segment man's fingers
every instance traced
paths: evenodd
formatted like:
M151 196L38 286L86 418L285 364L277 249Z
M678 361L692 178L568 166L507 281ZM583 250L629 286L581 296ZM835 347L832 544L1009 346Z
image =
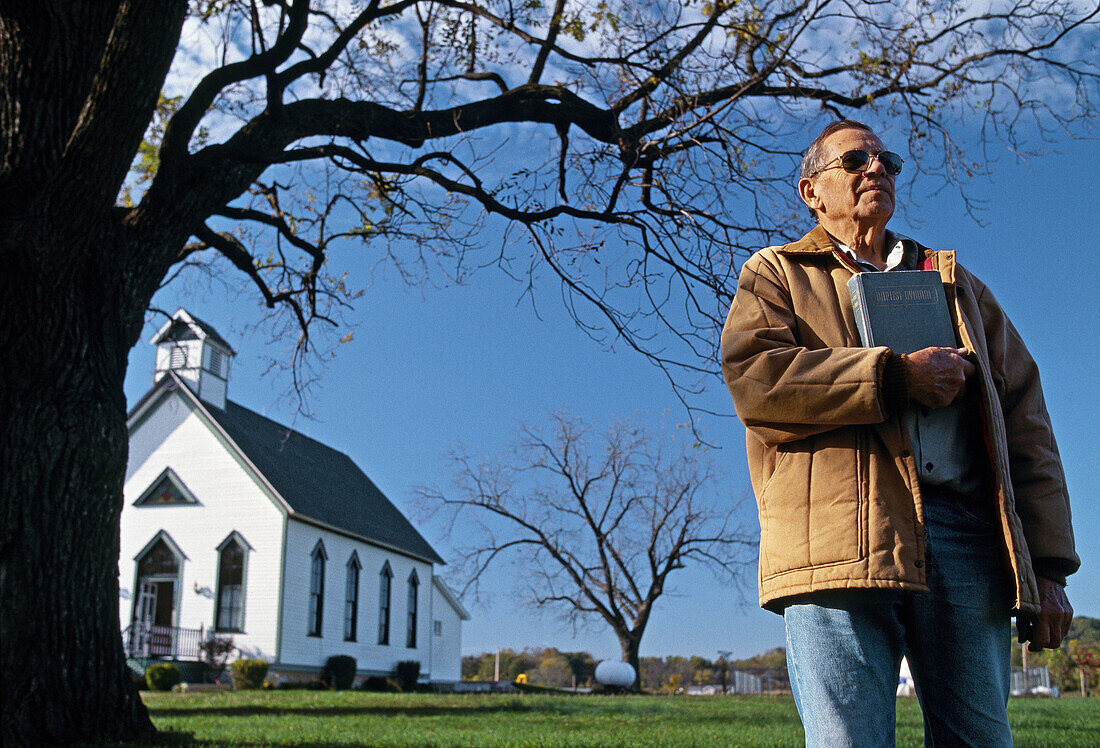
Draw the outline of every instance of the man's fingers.
M964 357L970 354L967 348L928 347L905 356L906 373L911 398L931 408L942 408L952 403L962 391L967 377L975 371L974 365Z
M1027 649L1034 652L1051 647L1051 622L1044 612L1034 620L1031 631L1031 635L1027 641Z
M976 371L975 365L971 362L970 357L971 353L969 349L964 348L949 349L958 356L963 376L967 378Z
M1059 604L1059 608L1056 620L1052 622L1051 628L1052 648L1058 647L1062 641L1068 634L1072 624L1072 609L1068 604L1068 600L1063 599Z
M1037 651L1043 648L1057 648L1067 634L1072 623L1072 609L1063 586L1051 580L1040 577L1037 580L1039 588L1041 612L1034 623L1029 641L1029 650Z
M1031 618L1025 614L1019 613L1016 620L1017 628L1017 642L1023 644L1030 640L1031 633L1033 626L1033 622Z

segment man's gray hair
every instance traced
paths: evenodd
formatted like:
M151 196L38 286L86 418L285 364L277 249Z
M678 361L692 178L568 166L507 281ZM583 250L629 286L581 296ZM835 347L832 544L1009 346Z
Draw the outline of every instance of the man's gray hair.
M803 157L800 170L800 178L809 178L826 166L825 155L823 151L823 143L831 134L844 129L859 129L874 133L872 129L867 125L854 120L842 119L830 123L812 142Z
M812 142L804 154L800 169L800 179L810 178L826 166L826 161L823 147L824 141L832 134L843 129L859 129L873 133L872 129L867 125L854 120L842 119L830 123ZM816 210L808 208L811 217L817 218Z

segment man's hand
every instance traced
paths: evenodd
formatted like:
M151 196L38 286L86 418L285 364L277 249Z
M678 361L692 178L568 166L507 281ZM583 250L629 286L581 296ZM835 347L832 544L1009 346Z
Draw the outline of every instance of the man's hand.
M1072 621L1073 611L1062 584L1038 576L1037 581L1039 591L1041 611L1036 619L1026 619L1025 625L1021 627L1020 642L1028 641L1028 650L1035 652L1045 648L1054 649L1059 647L1063 638L1067 635Z
M933 409L945 407L950 404L964 391L966 378L975 372L975 367L966 357L970 352L964 348L929 347L901 357L905 364L909 395L913 399Z

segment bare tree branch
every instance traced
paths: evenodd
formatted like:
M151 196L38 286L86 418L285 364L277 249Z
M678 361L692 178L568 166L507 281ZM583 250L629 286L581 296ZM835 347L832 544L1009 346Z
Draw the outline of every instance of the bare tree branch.
M1100 81L1098 64L1083 53L1100 11L1050 0L1015 0L976 11L938 0L899 4L870 0L774 0L750 5L717 2L702 10L687 2L601 5L595 12L566 0L523 6L443 0L404 0L355 6L297 0L252 14L253 52L209 71L168 123L158 170L127 221L145 233L169 223L186 232L215 215L238 222L248 236L275 238L280 262L304 265L284 278L299 280L303 300L319 292L319 270L337 239L376 243L410 283L440 273L454 281L476 266L496 265L512 275L521 255L529 265L527 290L542 268L560 279L568 309L582 330L607 346L620 341L657 364L689 411L705 377L713 376L716 332L734 289L737 265L752 249L800 234L788 185L800 155L789 139L809 120L873 109L908 121L913 168L963 183L976 169L957 133L976 108L1011 149L1023 150L1022 130L1090 119ZM261 179L286 185L278 212L259 201ZM223 133L205 145L188 144L201 125ZM165 270L179 259L176 251L161 254ZM527 241L500 249L500 235ZM478 260L474 250L495 246Z

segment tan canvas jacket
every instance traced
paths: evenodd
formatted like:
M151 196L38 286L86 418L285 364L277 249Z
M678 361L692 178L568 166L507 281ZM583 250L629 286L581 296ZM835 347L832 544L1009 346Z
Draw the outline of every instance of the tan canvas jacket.
M888 412L883 397L883 372L889 349L861 347L846 284L853 272L820 226L795 243L761 250L745 263L721 339L722 369L738 415L746 427L749 468L760 517L759 593L761 605L772 609L785 596L826 589L879 588L926 590L921 494L906 427L900 414ZM1067 488L1034 361L989 289L955 262L954 253L921 248L922 254L941 274L954 320L958 345L975 351L981 395L983 426L1002 529L1005 558L1015 580L1015 610L1038 613L1038 596L1032 558L1053 562L1067 574L1080 566L1072 536Z

